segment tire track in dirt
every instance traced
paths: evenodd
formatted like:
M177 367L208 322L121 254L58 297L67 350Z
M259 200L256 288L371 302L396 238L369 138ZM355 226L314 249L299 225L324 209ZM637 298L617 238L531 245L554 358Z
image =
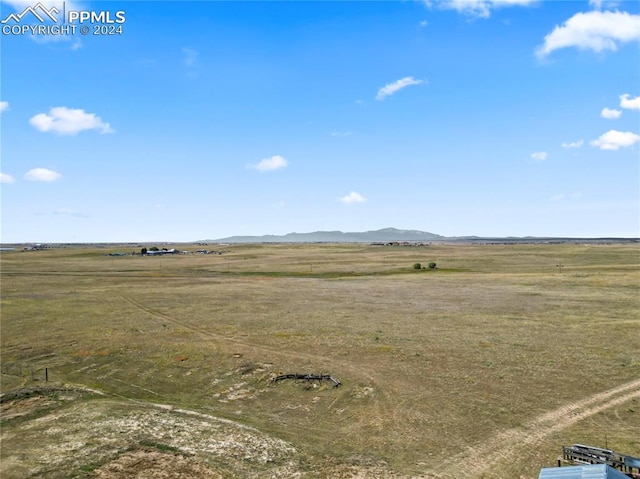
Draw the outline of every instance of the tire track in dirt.
M250 351L256 351L301 360L306 360L321 363L331 363L367 379L375 388L375 393L373 397L375 414L378 419L377 427L382 431L385 427L385 422L392 424L396 421L397 410L395 402L380 386L380 381L366 371L354 366L351 363L308 353L288 351L267 346L253 344L246 341L228 337L217 333L212 332L149 307L131 296L122 294L122 298L138 309L150 315L192 331L206 338L225 343L232 343Z
M528 422L521 428L502 431L478 446L470 448L454 456L438 468L439 476L443 478L454 477L481 477L498 463L515 460L519 451L525 448L539 443L549 436L565 429L580 421L613 407L620 405L635 398L640 398L640 379L638 379L578 401L567 404L553 411L544 414Z
M317 362L335 362L335 360L329 360L325 357L307 353L286 351L261 345L252 344L243 340L233 338L209 331L185 321L177 319L171 316L144 305L130 296L123 295L123 298L136 307L146 313L164 320L199 334L203 337L221 342L232 343L246 349L254 351L260 351L272 354L289 357L301 360L311 360ZM366 373L358 370L351 365L347 365L348 368L361 374L374 382L374 378Z

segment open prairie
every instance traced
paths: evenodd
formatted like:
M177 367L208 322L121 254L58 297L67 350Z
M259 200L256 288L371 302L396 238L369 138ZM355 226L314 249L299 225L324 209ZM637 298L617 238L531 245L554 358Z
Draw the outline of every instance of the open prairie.
M640 250L637 244L430 245L421 247L313 244L208 246L224 251L222 255L106 256L110 252L140 250L132 246L77 246L39 251L1 252L2 309L1 313L2 431L0 475L4 478L43 477L351 477L536 478L541 467L555 465L563 444L586 443L640 456ZM328 381L271 380L286 373L329 374L343 383L338 388ZM437 269L415 270L416 263L437 262ZM197 245L176 245L193 252Z

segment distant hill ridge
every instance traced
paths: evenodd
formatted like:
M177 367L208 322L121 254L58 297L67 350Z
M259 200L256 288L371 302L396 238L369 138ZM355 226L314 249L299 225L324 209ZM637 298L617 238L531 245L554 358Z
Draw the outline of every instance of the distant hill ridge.
M334 242L339 243L409 241L425 241L440 240L447 239L443 236L428 232L413 230L402 230L394 228L385 228L376 231L358 232L326 231L319 231L307 233L291 233L284 235L240 236L235 236L212 240L204 240L200 242L233 243L277 243L279 242L292 243Z

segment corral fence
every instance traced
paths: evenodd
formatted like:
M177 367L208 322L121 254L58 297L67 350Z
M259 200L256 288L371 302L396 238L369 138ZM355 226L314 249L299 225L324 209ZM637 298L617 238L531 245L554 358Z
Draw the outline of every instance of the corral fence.
M563 446L563 456L564 460L574 463L583 464L605 464L633 478L640 477L640 458L617 453L612 450L578 444L574 444L570 446Z
M0 372L5 375L14 377L30 379L34 381L40 380L45 381L49 381L50 368L42 367L30 364L26 364L23 362L2 362L0 368Z
M306 374L292 373L290 374L285 374L277 376L272 379L273 382L277 382L288 379L298 380L313 381L318 381L327 380L333 383L334 387L337 387L341 385L341 382L337 379L328 374Z

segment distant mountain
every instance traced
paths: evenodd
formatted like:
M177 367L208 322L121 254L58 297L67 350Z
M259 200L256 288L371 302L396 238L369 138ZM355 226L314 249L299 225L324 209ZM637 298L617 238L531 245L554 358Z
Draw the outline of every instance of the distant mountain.
M315 243L319 242L334 243L356 243L387 242L396 241L400 242L407 241L425 241L442 240L447 238L440 235L422 231L412 230L401 230L393 228L386 228L375 231L359 232L321 231L307 233L290 233L285 235L243 236L236 236L212 240L204 240L198 242L227 243Z

